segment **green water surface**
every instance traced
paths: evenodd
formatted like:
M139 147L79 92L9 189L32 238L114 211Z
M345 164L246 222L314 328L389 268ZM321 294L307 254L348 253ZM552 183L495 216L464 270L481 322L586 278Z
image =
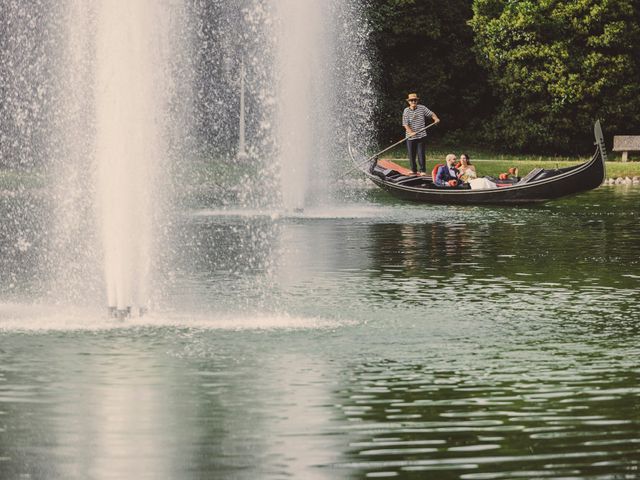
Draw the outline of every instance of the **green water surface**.
M422 206L398 202L372 190L364 201L292 214L206 209L184 212L173 222L172 240L157 267L154 307L149 316L118 322L105 319L101 305L56 305L46 284L47 221L31 221L27 230L20 221L27 215L3 204L16 220L0 232L0 479L48 479L348 479L371 478L497 479L512 478L631 479L640 477L640 207L640 188L602 187L588 194L536 207L502 208Z

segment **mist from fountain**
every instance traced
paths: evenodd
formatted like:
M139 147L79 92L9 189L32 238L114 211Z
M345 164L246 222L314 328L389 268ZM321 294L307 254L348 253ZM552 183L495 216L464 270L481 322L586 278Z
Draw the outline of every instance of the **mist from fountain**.
M238 0L220 5L206 5L195 9L196 29L193 45L198 61L196 121L202 154L239 171L229 182L238 195L228 203L253 208L272 208L286 212L299 211L310 206L328 204L335 200L333 184L350 167L345 147L348 130L355 133L353 140L365 149L375 133L371 125L375 99L368 42L369 29L364 3L359 0ZM237 160L242 64L245 72L244 118L246 127L244 147L247 157L238 168Z
M370 123L374 99L367 43L368 27L361 2L350 0L336 0L329 2L314 0L276 0L277 45L278 125L278 137L281 188L283 207L286 211L301 210L308 206L331 203L333 199L332 185L349 166L345 146L347 131L352 130L360 138L354 138L363 148L371 139L374 133Z
M90 304L102 303L122 313L147 307L173 273L172 251L179 248L172 217L178 209L190 208L195 197L201 204L240 208L261 208L290 212L333 201L335 175L349 169L344 147L347 131L363 132L355 140L365 145L371 136L368 126L374 102L367 45L368 29L361 0L239 0L205 3L194 0L139 0L132 2L65 0L39 0L28 6L8 6L10 24L0 38L9 48L2 55L2 68L10 80L2 108L4 140L1 153L4 164L44 166L51 183L51 202L43 210L47 247L38 253L52 280L45 294L57 303ZM244 155L237 156L240 119L241 68L244 72ZM359 99L357 109L344 99Z

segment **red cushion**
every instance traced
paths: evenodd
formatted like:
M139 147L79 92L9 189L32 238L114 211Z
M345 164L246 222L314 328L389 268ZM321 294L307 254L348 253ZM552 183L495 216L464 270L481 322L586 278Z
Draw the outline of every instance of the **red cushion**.
M435 183L436 178L438 170L441 167L445 165L443 164L436 164L432 171L432 181Z

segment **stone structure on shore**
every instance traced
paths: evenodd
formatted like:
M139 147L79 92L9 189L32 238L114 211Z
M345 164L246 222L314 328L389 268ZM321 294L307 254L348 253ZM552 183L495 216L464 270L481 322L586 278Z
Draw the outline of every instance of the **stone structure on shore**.
M607 178L603 183L603 185L640 185L640 177L636 176L632 177L628 177Z

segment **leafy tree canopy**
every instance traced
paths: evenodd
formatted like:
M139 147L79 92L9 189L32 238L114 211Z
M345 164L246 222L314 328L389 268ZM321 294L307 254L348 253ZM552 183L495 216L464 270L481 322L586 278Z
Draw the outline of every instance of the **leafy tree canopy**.
M488 69L490 82L499 101L496 114L486 132L487 139L521 149L561 152L574 151L588 145L590 126L595 118L603 119L609 133L624 133L631 127L640 128L640 5L636 0L473 0L473 19L469 22L475 33L476 52L480 63Z

